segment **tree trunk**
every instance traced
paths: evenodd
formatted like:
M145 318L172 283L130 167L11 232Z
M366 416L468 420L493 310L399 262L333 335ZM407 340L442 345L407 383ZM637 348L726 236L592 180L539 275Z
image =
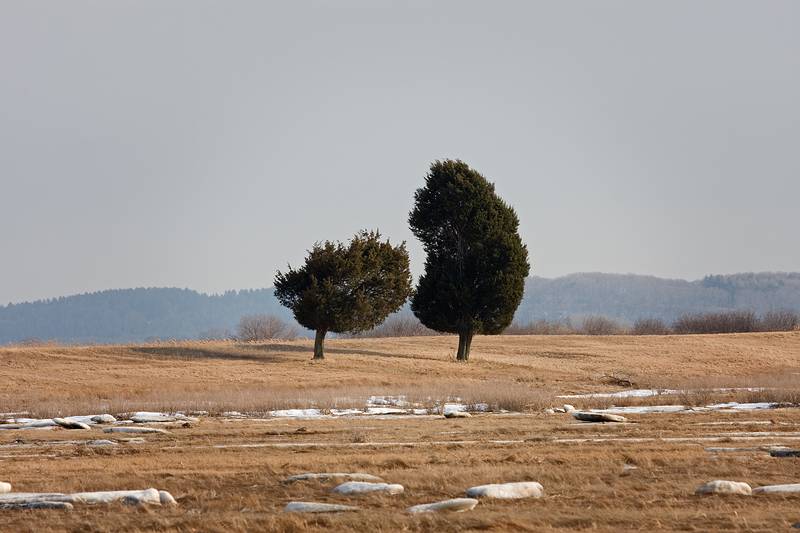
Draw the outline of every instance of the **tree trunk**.
M457 356L457 361L468 361L470 352L472 339L474 335L472 332L463 332L459 334L459 342Z
M317 329L316 332L315 338L314 355L313 360L320 360L324 359L324 341L327 331L323 329Z

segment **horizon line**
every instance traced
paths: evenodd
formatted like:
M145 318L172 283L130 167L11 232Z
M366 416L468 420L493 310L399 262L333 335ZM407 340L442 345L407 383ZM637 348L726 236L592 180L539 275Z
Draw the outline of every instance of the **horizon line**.
M199 295L208 297L223 296L229 293L239 293L245 291L257 291L274 289L274 286L251 288L227 289L221 292L207 292L187 287L171 286L136 286L134 287L122 287L101 289L83 292L15 302L10 302L0 305L0 308L30 304L45 303L59 299L93 295L117 291L150 290L178 290L194 292ZM778 271L738 272L726 274L707 274L701 278L691 280L683 278L664 277L650 274L640 274L631 272L625 273L593 271L579 271L553 277L548 277L533 275L526 277L526 281L531 279L556 280L573 276L586 275L618 276L622 277L629 276L662 280L667 281L677 281L689 283L696 283L712 276L730 277L748 275L795 275L800 276L800 271Z

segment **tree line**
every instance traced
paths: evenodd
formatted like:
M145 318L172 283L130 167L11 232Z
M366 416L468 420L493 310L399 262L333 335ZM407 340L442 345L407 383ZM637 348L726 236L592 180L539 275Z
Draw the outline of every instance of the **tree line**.
M674 335L795 331L800 329L800 313L790 310L769 311L760 315L747 309L721 312L697 313L687 313L670 323L658 318L644 318L636 320L633 324L625 323L613 318L600 315L554 320L539 319L528 322L514 322L503 331L504 335ZM292 340L298 337L297 328L290 323L272 315L249 315L242 318L236 334L230 333L221 338L247 341L280 340ZM407 312L399 312L390 316L381 324L370 330L340 335L345 338L372 338L434 336L443 334L427 327L412 314Z

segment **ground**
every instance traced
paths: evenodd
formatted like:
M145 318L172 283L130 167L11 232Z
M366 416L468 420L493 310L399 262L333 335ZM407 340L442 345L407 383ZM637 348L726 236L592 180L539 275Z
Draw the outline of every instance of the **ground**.
M0 430L0 481L11 481L15 491L65 492L156 487L171 492L179 501L177 508L134 508L121 505L76 507L74 511L0 511L0 531L549 531L781 531L800 521L797 497L775 495L699 497L693 494L698 484L715 479L743 480L753 486L800 482L800 459L770 457L766 446L800 446L800 408L787 407L750 411L715 411L629 415L627 424L583 424L564 413L546 414L543 409L569 402L580 408L608 406L609 399L559 399L560 394L619 390L625 386L644 387L768 387L762 391L693 392L668 399L618 399L616 403L682 403L702 405L722 400L783 401L796 395L800 360L800 332L769 334L649 337L489 337L476 339L469 364L451 361L457 340L451 337L328 341L328 360L312 363L310 341L257 344L209 343L74 347L49 346L0 348L0 412L29 411L33 417L142 410L207 410L196 422L167 424L169 435L143 435L143 444L124 442L130 436L105 434L101 430ZM545 488L544 499L481 502L472 512L411 517L404 509L412 505L463 496L465 488L487 482L538 480ZM323 409L363 406L366 396L404 394L432 410L430 415L299 419L269 417L263 413L274 409L317 406ZM291 474L328 471L368 472L405 486L405 493L395 496L342 497L331 494L332 483L282 481ZM295 500L353 504L362 508L361 512L315 516L282 514L285 503ZM435 413L439 403L457 396L465 403L481 403L519 413L475 413L467 419L446 419ZM118 446L92 448L84 441L112 437ZM261 418L221 416L231 410L260 414Z

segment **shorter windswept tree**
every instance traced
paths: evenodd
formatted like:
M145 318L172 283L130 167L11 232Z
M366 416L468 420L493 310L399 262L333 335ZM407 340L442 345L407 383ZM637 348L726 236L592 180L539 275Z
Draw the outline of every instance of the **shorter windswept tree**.
M302 267L284 272L277 272L275 280L275 294L280 303L293 311L295 318L302 326L315 331L314 359L324 359L324 340L327 333L357 333L371 329L383 322L389 314L398 310L408 298L411 292L411 278L408 254L404 243L393 247L388 240L382 241L379 232L361 231L354 236L349 243L331 242L316 243L309 252Z

